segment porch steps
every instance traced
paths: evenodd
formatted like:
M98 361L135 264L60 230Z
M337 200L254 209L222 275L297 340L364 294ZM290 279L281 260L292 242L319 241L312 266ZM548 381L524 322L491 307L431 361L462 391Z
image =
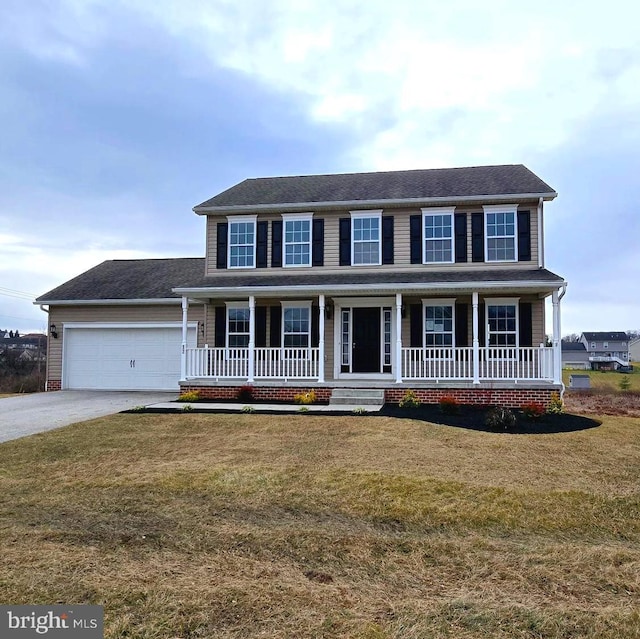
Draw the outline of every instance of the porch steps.
M383 406L385 395L384 389L338 388L334 388L329 401L329 405L346 405L355 406L376 405Z

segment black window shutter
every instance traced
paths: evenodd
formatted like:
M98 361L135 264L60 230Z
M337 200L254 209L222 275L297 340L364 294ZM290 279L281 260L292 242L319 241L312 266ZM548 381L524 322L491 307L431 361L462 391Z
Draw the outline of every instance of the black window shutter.
M318 347L319 343L319 306L312 306L311 311L311 347Z
M272 223L272 246L271 267L282 267L282 240L283 222L280 220L274 220Z
M382 216L382 264L394 264L394 218L391 216Z
M339 223L339 266L351 265L351 218L340 218Z
M518 261L531 261L531 240L530 217L530 211L518 211Z
M485 304L481 303L480 302L478 310L478 336L480 346L486 346L486 334L487 320L486 315Z
M472 262L482 262L485 260L484 251L484 213L472 213Z
M255 306L255 347L266 347L267 343L266 342L267 307L263 306Z
M422 239L422 215L412 215L410 218L410 260L411 264L420 264L423 262Z
M312 266L323 266L324 262L324 219L314 219L312 223L313 227L312 260Z
M281 347L281 330L282 310L281 306L272 306L270 309L270 347Z
M227 269L227 247L228 223L224 222L217 223L217 242L216 269Z
M268 221L257 221L257 234L256 257L256 268L267 268L267 247L268 225Z
M455 343L456 347L465 347L469 345L468 336L468 305L464 303L455 304Z
M214 337L215 347L226 347L226 307L222 306L215 307L215 316Z
M467 218L466 213L456 213L454 216L455 258L455 262L467 262Z
M532 303L528 302L519 302L519 332L520 346L532 346L533 344L532 307Z
M410 343L411 347L423 347L423 308L421 304L410 304Z

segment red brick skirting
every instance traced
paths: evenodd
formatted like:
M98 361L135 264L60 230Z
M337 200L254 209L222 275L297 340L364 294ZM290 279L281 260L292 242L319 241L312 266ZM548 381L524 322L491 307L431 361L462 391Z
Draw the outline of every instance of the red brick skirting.
M49 380L47 381L46 390L49 391L57 391L61 390L61 380Z
M307 392L312 388L308 387L288 387L260 386L251 386L252 390L252 397L257 401L287 401L293 403L295 395ZM187 384L180 386L180 392L197 391L202 399L224 400L236 399L241 388L249 386L191 386ZM323 388L313 387L318 402L328 402L332 392L332 388Z
M412 389L423 404L438 404L443 397L453 397L460 404L484 406L503 406L511 408L519 408L526 404L533 402L539 403L546 407L549 405L554 389L528 389L524 388L504 389L423 389ZM389 403L398 403L406 392L406 388L385 389L385 401Z

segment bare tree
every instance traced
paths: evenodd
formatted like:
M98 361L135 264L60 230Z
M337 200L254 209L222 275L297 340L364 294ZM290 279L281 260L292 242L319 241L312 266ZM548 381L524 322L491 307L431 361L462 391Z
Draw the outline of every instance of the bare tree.
M580 335L578 334L572 333L562 337L562 341L572 343L581 341L580 340Z

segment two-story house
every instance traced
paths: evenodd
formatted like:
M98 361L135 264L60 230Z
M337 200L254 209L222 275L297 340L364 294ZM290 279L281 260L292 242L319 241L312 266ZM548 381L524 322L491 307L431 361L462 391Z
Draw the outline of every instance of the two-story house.
M426 401L437 401L445 392L469 403L520 405L529 400L548 401L552 392L561 390L560 302L567 283L544 267L543 204L557 197L554 190L522 165L248 179L193 208L206 219L206 258L107 261L37 299L37 304L48 305L50 327L48 388L198 388L204 397L233 398L241 385L252 384L254 397L289 399L304 389L315 388L320 399L328 399L336 387L380 388L387 401L396 401L411 387ZM554 346L545 347L545 299L552 297Z
M617 370L618 368L628 366L630 361L629 338L625 332L583 332L580 338L580 343L583 344L585 349L588 354L588 360L590 364L590 368L594 370Z

